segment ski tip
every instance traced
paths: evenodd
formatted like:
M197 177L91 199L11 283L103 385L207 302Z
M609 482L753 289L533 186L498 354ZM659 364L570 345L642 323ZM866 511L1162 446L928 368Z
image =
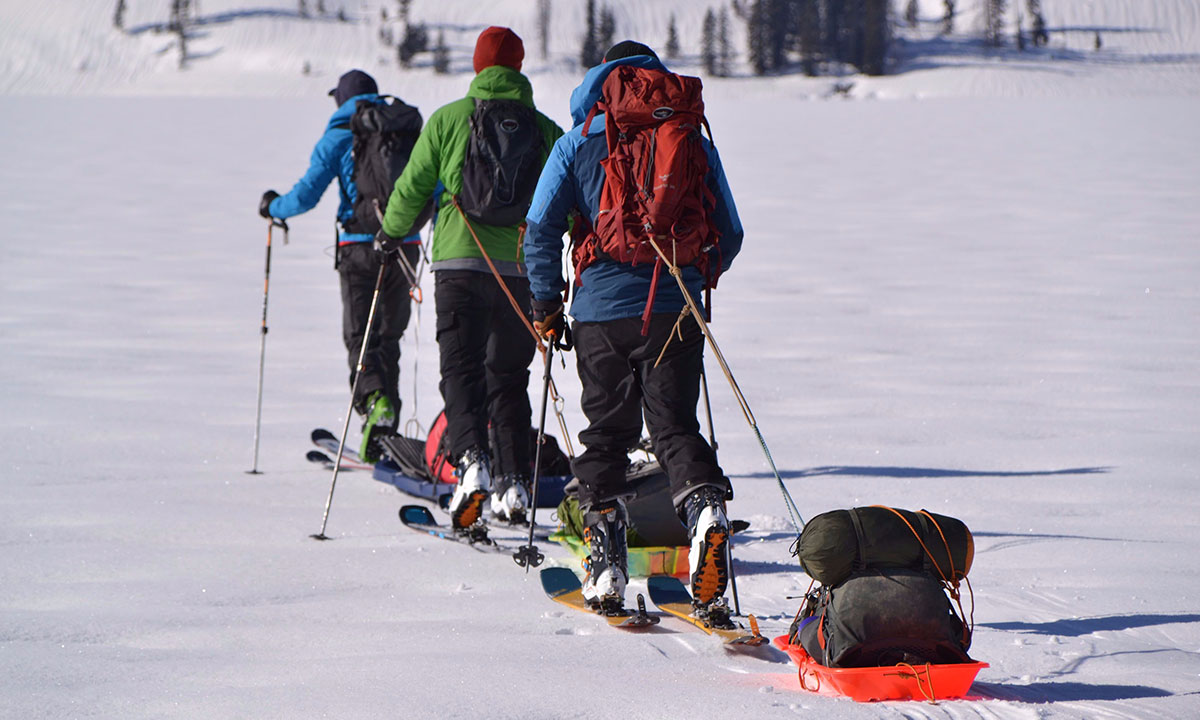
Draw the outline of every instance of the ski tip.
M407 524L430 525L437 525L436 520L428 508L422 505L405 505L400 508L398 513L400 520Z
M324 439L332 439L337 440L337 437L330 431L324 428L317 428L311 431L311 439L314 443Z

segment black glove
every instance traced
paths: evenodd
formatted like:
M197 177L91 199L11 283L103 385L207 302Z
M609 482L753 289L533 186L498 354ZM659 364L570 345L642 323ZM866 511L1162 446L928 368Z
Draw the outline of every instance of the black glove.
M557 298L552 300L539 300L534 297L531 302L534 329L544 340L563 339L565 330L565 318L562 300Z
M280 196L275 190L268 190L263 195L259 207L259 213L263 218L272 219L270 208L271 202Z
M381 229L376 233L374 242L376 250L385 255L390 255L399 252L403 243L402 239L393 238Z

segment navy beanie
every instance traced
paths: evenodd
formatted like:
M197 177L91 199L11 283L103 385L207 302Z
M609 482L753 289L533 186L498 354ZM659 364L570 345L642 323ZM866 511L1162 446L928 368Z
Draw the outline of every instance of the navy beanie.
M339 79L337 87L329 91L329 95L333 97L339 107L349 99L358 95L371 93L378 94L378 87L375 80L368 74L358 69L354 69L342 75Z
M605 63L615 60L638 55L649 55L657 60L658 56L650 47L632 40L625 40L614 45L605 53L604 58Z

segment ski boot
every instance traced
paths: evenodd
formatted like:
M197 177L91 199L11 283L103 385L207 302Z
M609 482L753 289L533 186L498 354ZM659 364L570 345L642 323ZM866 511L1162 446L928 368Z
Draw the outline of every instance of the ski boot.
M583 583L582 592L589 607L602 615L625 615L624 592L628 580L627 563L627 536L628 515L623 501L618 499L589 508L584 514L584 540L589 544L590 556L583 562L587 573Z
M730 534L730 526L725 511L725 490L714 486L704 486L689 495L684 502L684 514L691 541L688 557L690 572L691 594L699 615L714 614L717 621L722 613L723 597L728 580L728 541ZM726 604L723 611L724 621L728 623L728 608Z
M486 453L475 446L465 452L460 460L456 473L459 477L459 481L448 508L451 518L451 525L456 532L465 532L483 519L484 504L487 500L492 484L489 466L490 461Z
M394 435L397 422L397 415L391 401L382 391L376 391L367 398L361 413L366 416L362 431L362 441L359 451L359 457L364 462L372 464L382 459L382 446L380 442L383 437Z
M506 473L497 479L491 498L492 511L499 520L512 524L526 524L530 502L530 485L528 477L518 473Z

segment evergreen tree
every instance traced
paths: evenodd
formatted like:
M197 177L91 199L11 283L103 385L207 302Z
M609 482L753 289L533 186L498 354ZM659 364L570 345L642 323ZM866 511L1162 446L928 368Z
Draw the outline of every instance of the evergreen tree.
M917 26L919 18L919 9L917 0L909 0L904 12L904 18L906 23L910 28Z
M298 0L298 12L301 18L309 18L310 16L308 7L307 0Z
M543 60L548 59L549 55L549 46L551 11L551 7L550 0L538 0L537 19L537 31L539 40L540 54Z
M944 0L944 12L942 20L942 33L946 35L952 34L955 14L955 0Z
M818 59L820 55L820 13L817 0L800 0L799 14L797 18L798 49L800 53L803 72L810 77L815 77L818 73Z
M716 20L710 7L706 12L703 21L700 53L702 65L706 74L716 76L717 72L716 33Z
M124 30L124 15L127 8L125 0L117 0L113 20L114 27L120 30Z
M731 73L730 65L732 58L732 53L729 35L729 14L726 8L722 7L718 17L717 28L717 74L721 77L728 77Z
M413 59L418 53L428 50L428 34L425 24L410 24L406 26L404 34L398 48L398 59L401 66L406 68L410 66Z
M984 36L985 44L994 47L1000 47L1003 43L1003 19L1005 8L1005 0L984 0L984 21L985 25Z
M754 0L750 6L747 24L747 40L748 58L752 69L756 75L763 75L767 72L769 65L769 50L768 46L766 10L763 0Z
M863 73L870 75L883 75L886 71L886 59L891 39L890 24L888 18L888 0L866 0L864 4L862 59L858 66Z
M669 17L667 39L665 45L665 51L667 58L673 60L677 58L680 50L675 15L673 12Z
M436 44L433 51L433 64L435 73L440 74L448 74L450 69L450 60L449 49L445 41L444 30L439 30Z
M613 12L609 6L605 5L600 11L597 32L596 45L599 56L596 65L603 61L603 55L614 43L616 28L615 18Z
M585 12L585 33L580 54L580 64L585 70L601 63L603 51L598 50L595 9L595 0L587 0Z
M1031 38L1034 45L1038 47L1045 46L1048 42L1048 35L1046 29L1045 21L1041 11L1041 0L1028 0L1028 11L1031 17Z

